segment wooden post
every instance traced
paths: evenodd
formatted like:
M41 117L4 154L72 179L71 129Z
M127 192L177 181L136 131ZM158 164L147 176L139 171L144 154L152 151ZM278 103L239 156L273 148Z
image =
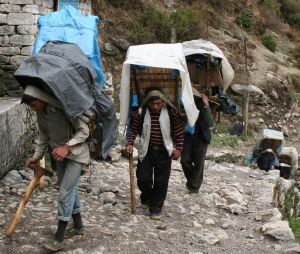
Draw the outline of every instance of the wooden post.
M130 181L130 185L131 203L131 210L132 214L135 214L136 212L136 204L135 187L135 182L133 166L133 158L132 154L133 153L129 154L129 169Z
M244 106L243 104L244 108L243 111L244 115L243 118L244 118L243 120L245 125L244 132L244 133L247 137L248 133L248 121L249 123L248 119L249 103L249 91L245 91L244 96Z
M244 129L244 133L247 137L248 131L248 126L249 102L249 92L247 89L244 94L243 117ZM247 77L247 87L249 84L249 75L247 59L248 58L247 53L247 40L248 39L244 38L244 45L245 63L245 69Z

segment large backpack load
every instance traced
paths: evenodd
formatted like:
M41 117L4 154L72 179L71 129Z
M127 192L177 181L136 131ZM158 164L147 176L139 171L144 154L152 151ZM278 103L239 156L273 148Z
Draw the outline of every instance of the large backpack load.
M128 120L130 111L140 107L147 91L152 88L158 88L180 114L186 115L188 121L191 126L193 126L197 119L199 112L196 107L194 101L191 84L189 79L187 67L181 44L177 43L178 44L150 44L134 46L129 47L125 61L123 65L120 96L120 121L124 126Z
M280 176L285 177L283 178L288 178L291 176L293 177L296 173L298 170L298 153L296 148L294 147L283 147L282 151L279 157L279 164Z
M271 129L263 129L260 137L256 144L254 145L252 149L252 153L248 158L248 163L251 165L265 154L265 155L270 154L274 159L272 163L274 167L279 167L279 158L281 154L283 148L284 142L284 136L282 132Z
M67 117L71 119L78 116L85 114L93 120L93 116L86 112L95 112L95 124L92 128L91 132L92 136L90 142L92 153L97 160L100 157L107 158L112 146L116 141L118 137L118 122L116 117L114 105L97 82L97 74L95 70L88 59L76 44L56 41L48 41L41 49L39 53L28 58L20 65L14 75L17 80L24 89L28 85L32 85L41 89L54 96L60 102ZM100 150L94 147L100 147Z
M34 44L33 54L39 53L42 47L49 41L62 41L77 44L82 51L87 57L97 73L97 82L102 86L105 82L105 77L102 69L101 58L98 42L98 23L99 17L91 15L85 16L80 14L79 10L77 10L70 5L67 5L66 7L58 11L49 13L49 14L43 16L39 16L38 21L38 27L39 29L37 37Z
M197 40L187 41L182 43L191 82L193 87L201 93L206 93L210 98L215 97L216 99L214 104L211 104L212 108L219 111L220 110L227 114L236 115L238 108L229 97L223 94L230 85L234 77L234 71L227 59L219 48L214 44L208 41L199 39L201 40Z

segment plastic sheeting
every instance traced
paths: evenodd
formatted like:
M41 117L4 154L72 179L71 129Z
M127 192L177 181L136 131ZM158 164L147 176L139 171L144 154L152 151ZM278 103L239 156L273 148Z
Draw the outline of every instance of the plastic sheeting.
M39 31L33 49L33 53L36 55L47 41L60 41L73 43L77 44L89 60L95 69L98 77L97 81L101 86L106 82L101 63L101 58L98 43L98 31L97 26L99 17L90 15L86 16L81 15L80 12L71 6L68 6L59 11L51 13L45 16L40 16L38 19L38 25Z
M200 40L196 40L188 41L182 43L184 54L186 56L192 55L195 54L209 54L213 56L214 57L221 58L222 60L222 69L223 85L224 91L229 87L234 77L234 71L227 59L224 55L222 51L214 44L208 41L199 39Z
M130 96L130 64L152 67L175 69L179 71L182 83L182 100L190 126L194 126L198 116L199 112L195 105L190 81L185 58L183 53L182 46L179 42L175 44L148 44L129 47L125 61L123 65L121 82L120 101L120 121L122 125L125 125L127 121L129 112Z
M102 90L102 87L96 84L97 76L95 70L87 58L76 44L54 41L50 41L43 46L39 53L28 58L21 64L15 73L14 76L23 88L28 84L36 86L55 96L60 102L67 117L70 118L78 116L82 114L88 109L92 107L97 111L99 122L101 117L101 122L103 131L102 144L102 155L105 159L116 141L118 137L118 124L113 103Z
M270 129L263 129L260 139L262 140L263 139L272 139L279 140L283 141L284 140L284 136L282 132Z

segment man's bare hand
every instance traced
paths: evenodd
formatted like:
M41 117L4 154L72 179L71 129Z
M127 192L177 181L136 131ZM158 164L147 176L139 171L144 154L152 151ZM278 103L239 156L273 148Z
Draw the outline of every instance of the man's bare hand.
M204 94L201 94L204 105L207 107L209 106L209 101L208 97Z
M171 159L176 160L181 156L181 151L177 149L174 149L171 156Z
M35 168L36 162L37 162L35 158L30 158L26 160L26 167L33 169Z
M129 155L133 153L133 145L127 145L125 148L126 153Z
M68 155L69 151L68 145L65 144L65 145L60 146L55 148L54 150L53 148L52 155L55 160L61 161Z

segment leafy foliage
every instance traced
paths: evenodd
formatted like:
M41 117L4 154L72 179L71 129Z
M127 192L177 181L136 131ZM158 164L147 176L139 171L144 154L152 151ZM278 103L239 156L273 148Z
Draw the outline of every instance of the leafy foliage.
M279 16L281 12L281 4L276 0L263 0L262 2L262 6L265 11L269 13L274 15L278 15Z
M236 20L237 23L244 28L248 32L252 30L256 23L256 19L252 11L248 10L243 10L238 16Z
M263 36L262 36L261 40L264 46L267 47L270 51L275 52L276 50L277 44L274 38L270 35L265 35Z
M281 6L281 10L284 17L290 24L295 26L296 27L300 28L300 1L298 0L282 0Z
M138 19L133 25L132 30L130 36L134 42L139 43L162 42L166 43L170 41L171 31L172 27L176 29L176 34L178 41L181 41L199 38L201 33L204 29L204 21L200 8L196 7L194 8L190 7L182 8L175 12L170 15L167 11L161 11L153 7L150 7L138 17Z
M138 43L142 42L144 43L148 43L156 41L165 42L169 42L171 30L171 22L170 17L167 12L162 12L153 7L150 7L143 13L139 16L138 21L134 23L131 35L134 41Z
M291 15L290 17L289 15L289 22L296 27L298 27L300 30L300 11L299 13Z
M204 24L203 20L205 20L202 15L200 10L198 8L186 7L188 8L183 8L171 14L171 20L173 25L176 30L176 34L178 41L190 40L191 39L199 38L200 32L204 30Z

